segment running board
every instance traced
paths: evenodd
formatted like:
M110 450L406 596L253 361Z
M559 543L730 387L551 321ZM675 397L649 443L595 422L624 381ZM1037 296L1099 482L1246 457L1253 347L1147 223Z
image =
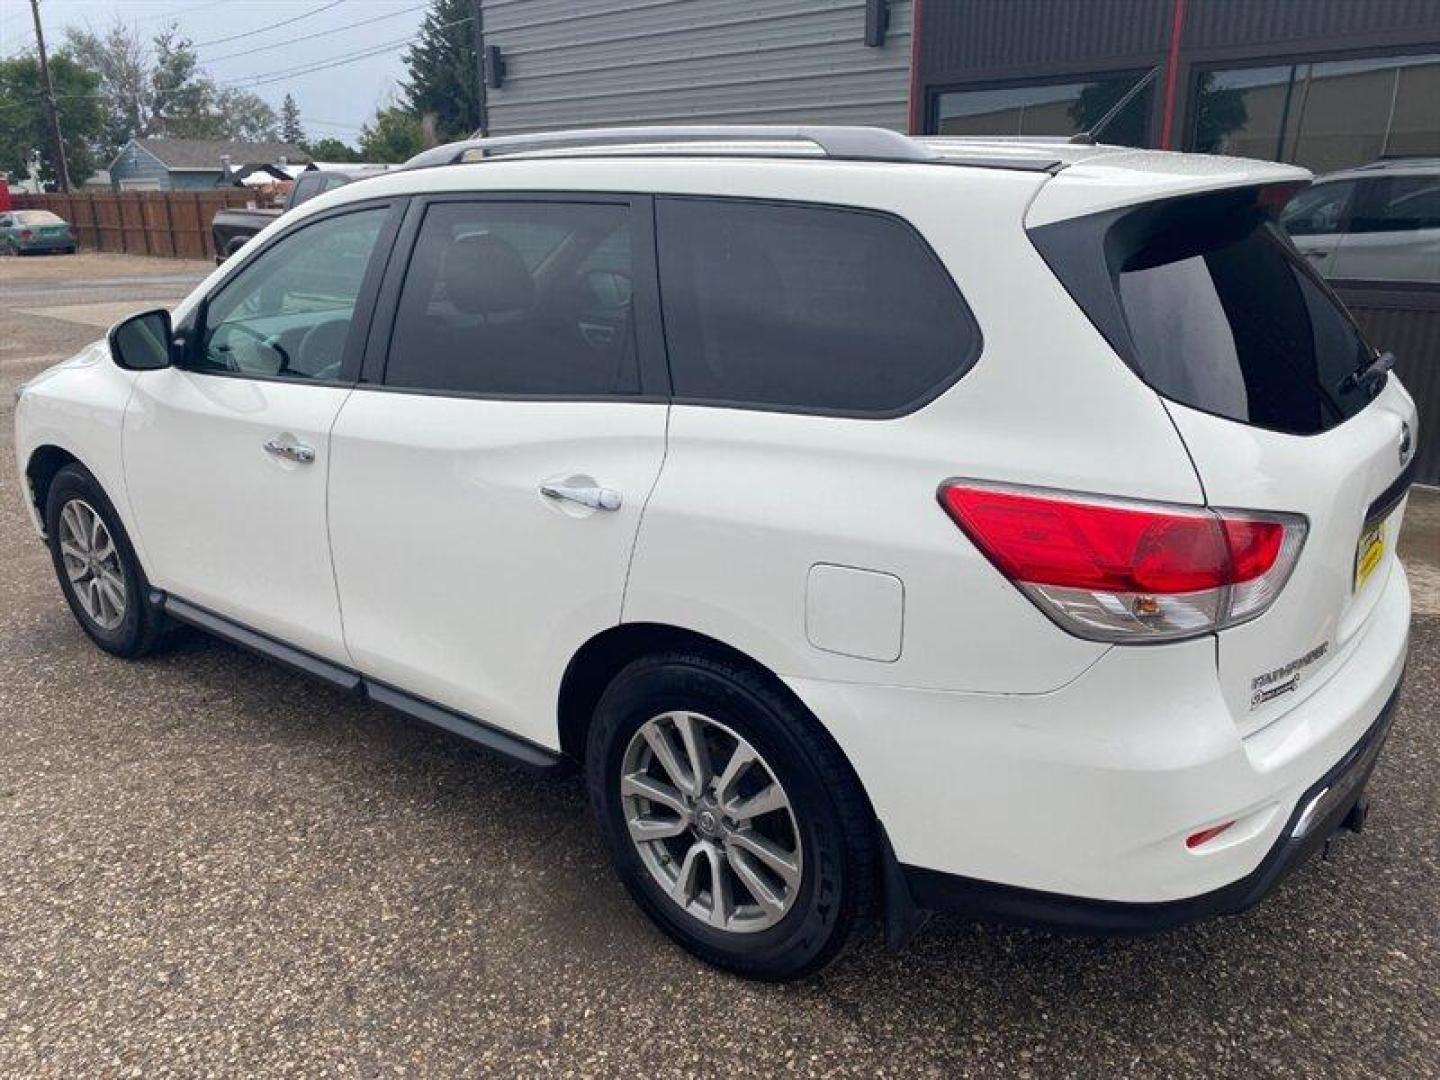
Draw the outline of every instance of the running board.
M152 590L149 601L176 621L193 626L239 647L274 660L352 693L500 754L537 771L548 771L566 764L561 755L464 714L449 709L371 679L354 670L338 665L159 590Z

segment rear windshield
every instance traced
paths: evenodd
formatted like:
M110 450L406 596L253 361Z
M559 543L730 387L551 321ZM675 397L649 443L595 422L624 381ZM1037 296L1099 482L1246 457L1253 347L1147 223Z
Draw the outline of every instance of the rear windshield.
M1234 195L1175 201L1092 224L1099 228L1113 309L1094 303L1095 286L1071 290L1139 375L1157 391L1174 401L1240 422L1289 433L1312 434L1332 428L1363 409L1379 388L1350 377L1375 356L1340 303L1297 253L1250 192L1244 199Z

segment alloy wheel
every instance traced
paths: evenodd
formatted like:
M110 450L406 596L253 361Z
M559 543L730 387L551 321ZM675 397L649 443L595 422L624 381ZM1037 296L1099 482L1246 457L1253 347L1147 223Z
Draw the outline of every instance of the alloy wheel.
M102 630L114 630L123 622L126 610L126 587L118 550L103 520L89 503L77 498L65 503L60 512L58 541L64 566L76 599L87 616Z
M661 890L681 909L714 929L742 933L764 930L778 923L794 906L803 876L803 851L798 827L788 794L757 750L730 728L706 716L687 711L671 711L647 720L629 741L622 764L620 790L627 831L641 859Z

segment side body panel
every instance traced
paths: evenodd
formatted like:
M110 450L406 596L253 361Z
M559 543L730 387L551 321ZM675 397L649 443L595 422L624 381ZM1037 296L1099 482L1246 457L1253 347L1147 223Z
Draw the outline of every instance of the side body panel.
M330 560L325 502L330 429L349 388L229 377L169 369L141 374L125 423L125 468L131 503L150 555L152 584L186 600L333 661L347 664ZM275 437L301 442L315 451L315 461L304 464L267 453L263 445Z
M625 619L682 625L726 642L788 677L1010 694L1044 693L1073 680L1106 651L1106 646L1074 638L1054 626L978 552L942 511L935 495L942 480L962 476L1190 503L1202 501L1193 470L1158 398L1123 367L1042 262L1020 228L1026 205L1042 180L1036 176L922 167L884 189L830 178L830 167L815 170L806 198L884 210L910 221L940 257L972 309L985 341L976 366L936 400L907 416L878 420L677 404L672 410L667 461L642 527L626 598ZM878 572L900 579L904 598L903 646L897 659L865 659L815 647L806 637L807 578L817 562Z
M334 556L350 653L363 673L546 746L559 747L555 705L566 665L585 640L619 622L624 585L641 513L664 456L666 407L663 403L482 400L358 389L347 403L335 427L330 506ZM621 508L610 513L548 498L538 490L543 483L607 486L622 493Z

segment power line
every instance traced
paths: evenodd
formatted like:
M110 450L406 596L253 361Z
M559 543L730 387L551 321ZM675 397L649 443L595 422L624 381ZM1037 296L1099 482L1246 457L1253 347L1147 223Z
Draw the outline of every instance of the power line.
M348 23L344 26L318 32L240 51L213 57L199 57L200 62L210 64L256 53L289 46L301 42L343 32L426 8L427 3L420 3L413 6L355 22Z
M257 35L297 22L338 6L343 0L330 0L330 2L291 18L272 23L259 29L202 42L193 43L193 47L198 48L240 39Z
M235 86L256 87L321 70L327 69L375 56L404 47L419 37L418 33L404 38L374 46L353 53L337 55L315 63L267 72L228 81L225 85ZM443 29L472 22L471 16L437 26L433 29Z
M209 2L199 4L170 11L155 13L137 18L134 22L148 22L163 19L171 19L196 12L220 6L231 2L231 0L209 0Z

